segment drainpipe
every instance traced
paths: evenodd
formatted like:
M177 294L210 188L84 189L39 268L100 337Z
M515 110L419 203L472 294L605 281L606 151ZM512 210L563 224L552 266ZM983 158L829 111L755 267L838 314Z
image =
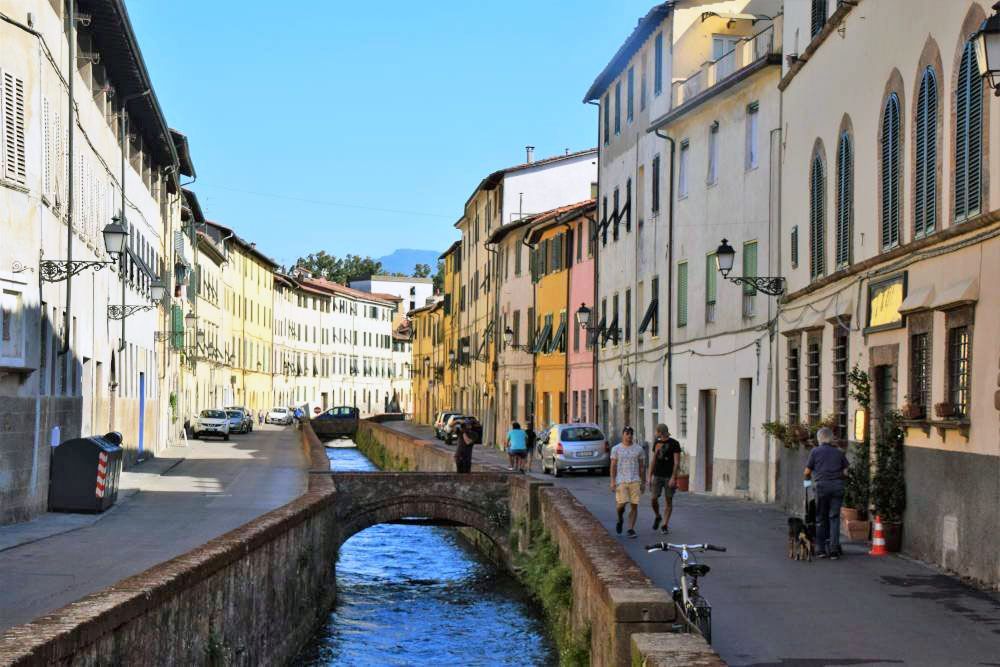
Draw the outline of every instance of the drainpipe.
M675 140L670 136L663 134L657 129L654 134L670 142L670 182L668 194L668 286L667 337L667 407L673 410L672 371L673 362L672 357L673 332L673 257L674 235L674 182Z
M595 339L592 348L592 378L593 394L590 407L594 413L594 421L603 427L608 426L600 422L600 415L595 403L600 399L598 364L599 347ZM595 218L600 219L601 203L601 172L602 145L600 103L593 100L586 102L598 108L597 139L598 166L597 181L597 190L594 194L596 207ZM597 224L594 225L595 235L592 239L588 233L588 243L593 243L594 250L592 259L594 268L593 308L592 315L596 315L598 311L598 291L600 267L599 257L600 251L600 245L597 241ZM586 331L586 335L590 338L590 331Z
M68 0L67 5L67 30L69 46L68 53L69 62L68 71L68 135L67 150L68 156L67 211L67 264L72 263L73 255L74 147L75 127L75 108L74 85L76 66L76 13L75 0ZM72 318L71 314L72 276L68 276L66 282L66 293L63 342L61 354L68 355L70 346ZM72 359L68 358L63 360L67 366L73 363ZM73 378L69 368L66 369L66 378Z

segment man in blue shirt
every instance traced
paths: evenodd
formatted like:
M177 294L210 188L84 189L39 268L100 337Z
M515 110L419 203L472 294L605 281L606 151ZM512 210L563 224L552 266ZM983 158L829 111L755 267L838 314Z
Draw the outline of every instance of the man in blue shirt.
M528 451L527 442L527 433L520 426L518 422L513 422L512 429L508 432L506 442L511 464L511 469L522 473L526 472L525 467L527 460Z
M828 557L836 561L841 555L840 540L840 511L844 496L844 480L847 474L848 462L843 452L833 444L833 433L830 428L824 427L818 430L817 435L818 446L811 451L804 472L805 479L814 481L816 491L816 545L818 558Z

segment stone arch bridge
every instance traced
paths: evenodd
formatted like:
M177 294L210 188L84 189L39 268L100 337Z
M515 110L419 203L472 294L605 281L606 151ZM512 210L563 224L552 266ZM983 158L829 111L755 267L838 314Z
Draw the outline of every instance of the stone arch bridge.
M511 474L482 472L465 474L430 472L347 472L330 474L335 490L334 513L338 547L356 533L377 524L435 525L473 528L490 540L506 559L510 557L509 533L511 524L510 497Z

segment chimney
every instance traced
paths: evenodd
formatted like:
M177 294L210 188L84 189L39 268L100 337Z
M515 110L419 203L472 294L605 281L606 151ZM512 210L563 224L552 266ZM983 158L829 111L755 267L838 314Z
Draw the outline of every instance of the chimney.
M533 152L535 147L530 145L525 147L526 151L526 163L533 163Z

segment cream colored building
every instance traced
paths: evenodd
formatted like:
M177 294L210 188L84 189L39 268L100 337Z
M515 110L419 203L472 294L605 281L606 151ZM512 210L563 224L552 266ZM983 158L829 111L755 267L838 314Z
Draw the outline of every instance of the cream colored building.
M871 429L874 434L884 414L909 404L904 456L907 502L901 539L904 552L993 586L1000 582L1000 505L997 501L1000 476L1000 405L997 401L1000 324L1000 168L1000 104L979 78L969 38L990 11L989 3L967 0L863 0L849 3L787 3L784 24L783 118L780 274L788 277L788 295L780 316L781 348L778 357L777 411L783 420L814 420L833 414L842 435L853 440L856 403L848 396L845 375L855 365L872 377ZM782 499L793 505L802 453L784 450L780 469L788 471Z

